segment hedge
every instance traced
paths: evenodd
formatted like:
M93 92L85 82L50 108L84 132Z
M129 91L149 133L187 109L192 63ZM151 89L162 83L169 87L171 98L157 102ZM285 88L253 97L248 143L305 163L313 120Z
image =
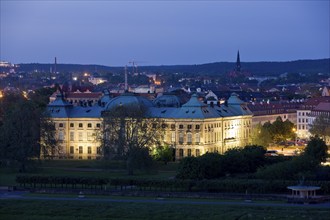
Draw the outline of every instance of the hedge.
M129 190L152 191L202 192L222 193L226 192L235 193L254 193L258 194L269 193L289 193L287 186L298 185L297 181L289 180L273 180L251 179L228 179L206 180L181 180L177 179L171 180L132 179L121 179L119 178L115 179L99 178L83 177L51 176L16 176L16 182L22 187L45 188L70 188L101 189L105 188L102 186L108 185L113 187L117 190ZM321 187L319 194L330 194L330 181L305 181L305 185L312 185Z

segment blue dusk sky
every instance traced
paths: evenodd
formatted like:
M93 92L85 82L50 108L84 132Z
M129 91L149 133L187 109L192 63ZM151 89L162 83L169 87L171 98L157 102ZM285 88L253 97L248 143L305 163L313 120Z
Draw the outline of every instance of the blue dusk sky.
M235 61L237 50L240 50L241 62L260 61L287 61L301 59L317 59L330 57L329 13L330 9L329 0L275 1L77 1L59 1L0 0L0 60L5 60L14 63L53 63L55 55L59 63L98 64L113 66L119 66L126 65L130 60L134 60L140 65L197 64L224 61Z

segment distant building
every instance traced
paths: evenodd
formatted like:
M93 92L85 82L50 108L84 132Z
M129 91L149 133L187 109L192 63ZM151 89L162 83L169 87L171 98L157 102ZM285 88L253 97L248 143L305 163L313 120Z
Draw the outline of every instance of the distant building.
M322 114L329 114L330 110L328 103L330 103L330 96L325 96L321 97L311 98L301 105L301 106L297 111L297 136L300 138L309 138L311 135L309 131L310 126L317 115Z
M283 121L288 120L295 124L297 124L297 114L296 112L299 107L302 104L298 103L280 103L263 102L259 103L250 103L248 104L248 108L250 109L253 114L252 123L252 127L254 127L259 124L263 124L269 121L271 123L275 121L277 117L281 117Z
M329 88L328 88L325 86L322 91L321 97L322 96L330 96L330 93Z
M97 103L103 95L103 93L99 92L92 92L88 90L84 91L86 92L81 92L78 90L74 92L68 92L64 93L64 99L71 104L76 105L74 106L83 105L87 105L91 106L97 104ZM57 95L61 92L57 91L50 97L50 102L54 102L57 96Z

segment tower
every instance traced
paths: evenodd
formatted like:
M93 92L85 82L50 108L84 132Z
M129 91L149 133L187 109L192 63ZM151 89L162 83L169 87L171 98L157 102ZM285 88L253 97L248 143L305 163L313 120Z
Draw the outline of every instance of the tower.
M241 67L240 58L239 49L237 55L236 67L236 71L239 72L241 71Z
M55 75L57 72L56 65L57 67L57 58L55 57L54 70Z

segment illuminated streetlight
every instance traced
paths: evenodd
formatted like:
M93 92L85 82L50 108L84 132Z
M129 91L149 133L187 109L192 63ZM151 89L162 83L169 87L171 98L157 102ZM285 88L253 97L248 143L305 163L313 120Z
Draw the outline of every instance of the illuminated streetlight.
M297 146L297 135L296 128L292 128L293 133L294 131L295 137L295 146Z

